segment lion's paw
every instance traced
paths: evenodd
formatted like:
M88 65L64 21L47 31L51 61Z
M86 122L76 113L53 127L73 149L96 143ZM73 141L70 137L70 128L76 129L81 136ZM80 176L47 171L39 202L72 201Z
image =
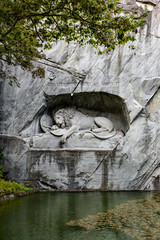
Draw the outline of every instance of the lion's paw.
M62 137L60 141L61 144L65 144L66 142L66 137Z
M80 139L81 138L84 136L84 133L81 133L78 135Z
M52 132L53 131L58 129L58 126L57 125L53 125L51 128Z

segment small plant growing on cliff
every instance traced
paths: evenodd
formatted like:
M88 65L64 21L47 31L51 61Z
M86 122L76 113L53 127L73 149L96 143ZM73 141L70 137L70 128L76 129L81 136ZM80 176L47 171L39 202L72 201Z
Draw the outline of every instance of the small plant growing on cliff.
M40 77L40 78L44 78L45 76L45 72L44 68L40 67L39 66L36 70L32 71L32 74L33 78Z

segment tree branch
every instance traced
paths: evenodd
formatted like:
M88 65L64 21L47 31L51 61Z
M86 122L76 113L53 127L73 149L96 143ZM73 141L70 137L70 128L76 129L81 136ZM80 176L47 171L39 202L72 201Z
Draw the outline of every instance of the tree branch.
M36 25L34 26L35 28L35 32L36 30L37 35L42 43L43 43L43 39L41 37L39 33ZM30 18L30 19L32 22L33 24L33 21L31 17Z
M21 20L21 18L17 18L17 19L7 32L1 36L0 41L1 42L3 42L3 38L5 38L12 30L15 26L16 26L17 22Z

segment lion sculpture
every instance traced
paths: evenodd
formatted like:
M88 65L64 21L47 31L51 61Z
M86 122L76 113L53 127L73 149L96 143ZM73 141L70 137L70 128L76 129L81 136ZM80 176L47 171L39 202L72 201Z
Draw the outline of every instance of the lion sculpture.
M111 121L105 117L97 117L89 116L79 111L72 108L65 108L58 110L54 115L54 121L56 124L51 127L50 131L53 135L58 136L62 136L61 140L60 141L61 144L64 144L69 137L74 133L78 132L79 136L81 137L86 133L90 133L96 137L97 138L104 140L113 137L116 133L116 132Z

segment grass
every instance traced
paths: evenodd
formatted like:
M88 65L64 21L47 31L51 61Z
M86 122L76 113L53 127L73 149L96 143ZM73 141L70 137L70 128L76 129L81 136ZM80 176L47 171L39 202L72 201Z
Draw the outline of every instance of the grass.
M15 195L17 194L26 192L32 190L32 188L28 187L25 186L16 182L10 182L0 178L0 197L3 197L4 195L15 194Z

